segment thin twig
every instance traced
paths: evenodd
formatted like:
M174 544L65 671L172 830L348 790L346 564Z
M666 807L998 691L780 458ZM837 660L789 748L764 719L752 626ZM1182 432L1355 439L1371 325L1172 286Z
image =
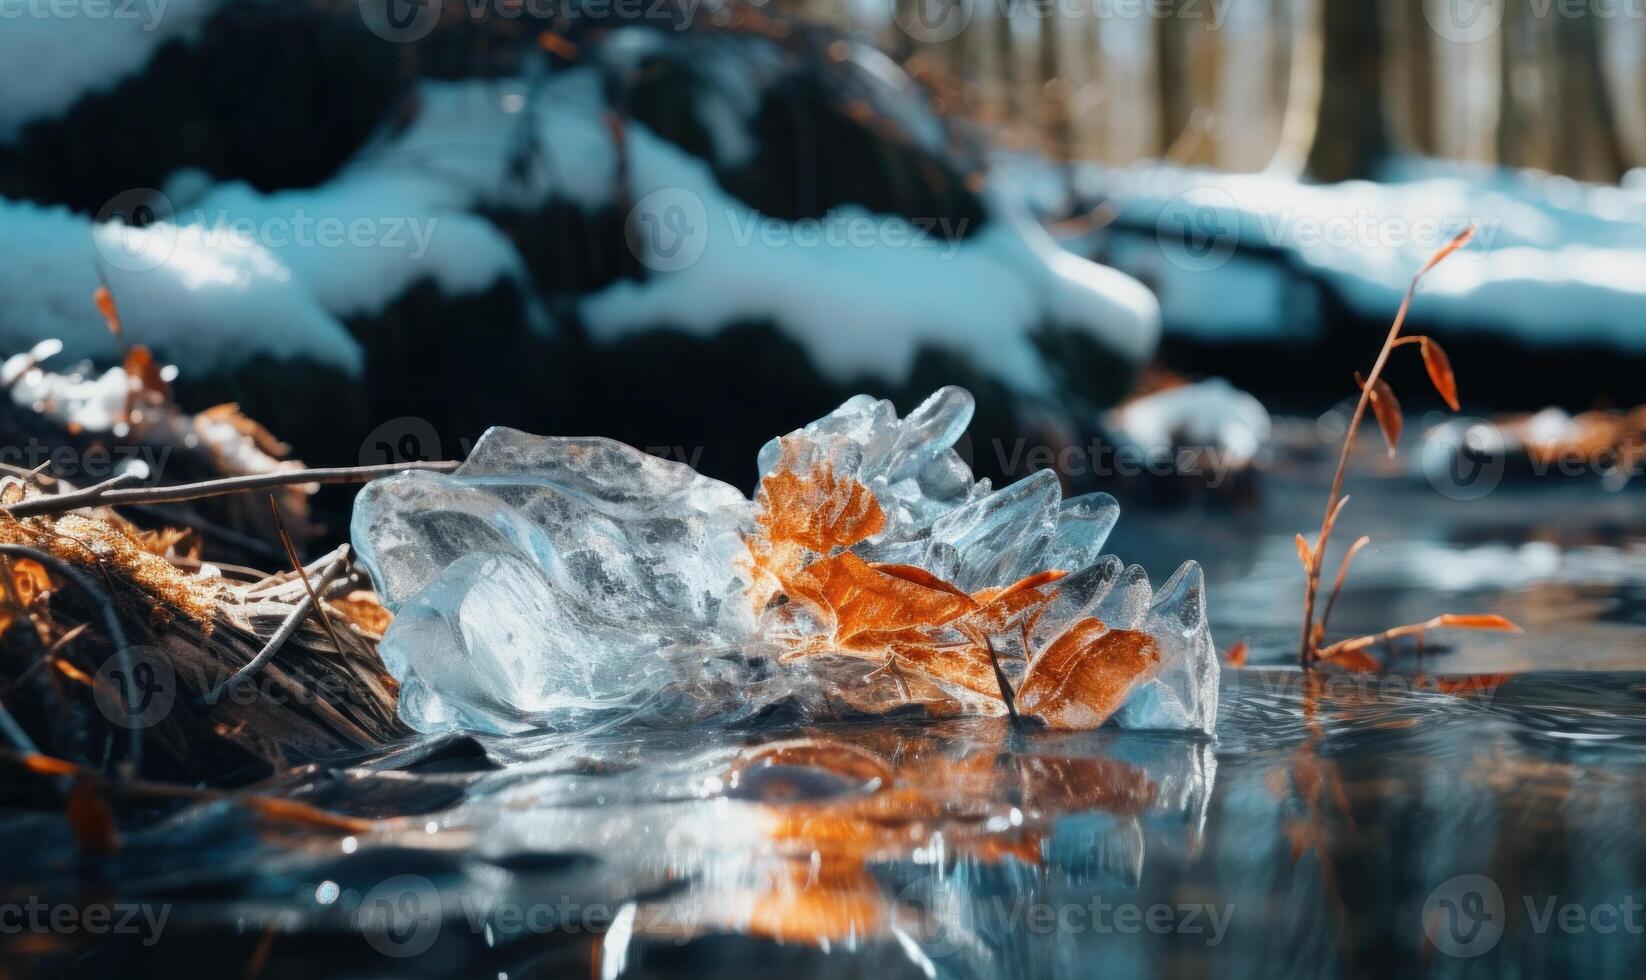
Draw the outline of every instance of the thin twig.
M60 513L90 507L138 504L171 503L307 483L330 484L360 483L410 470L446 473L454 470L461 464L457 461L412 462L350 467L302 469L224 478L174 486L106 489L100 486L53 496L35 496L0 508L16 519Z
M344 647L335 629L324 604L320 600L316 590L312 587L285 524L277 499L271 494L269 500L279 538L298 577L303 583L309 602L318 615L325 630L339 656L346 658Z
M984 641L989 654L994 673L1013 728L1021 727L1021 720L1015 705L1015 697L1012 688L1001 667L998 656L991 639L985 636Z
M1300 664L1306 668L1318 654L1315 632L1315 607L1320 584L1320 574L1330 535L1341 505L1342 491L1348 463L1359 429L1363 422L1374 388L1398 341L1421 281L1436 265L1469 241L1474 232L1471 227L1434 254L1413 278L1403 298L1389 332L1374 364L1366 378L1346 433L1326 504L1326 514L1306 571L1305 604L1300 643Z
M275 656L308 615L313 605L312 597L324 589L344 571L346 564L347 545L343 545L335 552L335 556L322 572L313 587L298 603L258 654L249 662L199 700L208 708L216 704L222 695L255 674Z

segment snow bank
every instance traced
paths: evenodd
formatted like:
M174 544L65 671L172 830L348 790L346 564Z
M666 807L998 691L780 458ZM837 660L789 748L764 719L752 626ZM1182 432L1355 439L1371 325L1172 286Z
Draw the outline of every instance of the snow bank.
M636 126L628 139L637 228L658 230L652 240L641 240L642 260L660 272L644 283L620 282L584 301L582 314L596 336L609 340L667 323L706 336L732 323L771 320L803 346L822 371L843 382L862 376L905 378L921 346L945 347L977 357L981 366L1020 390L1045 391L1052 382L1029 334L1047 322L1088 329L1115 353L1139 362L1151 354L1158 337L1158 308L1148 291L1131 278L1064 253L1041 231L1000 208L983 230L960 239L956 229L918 227L904 219L844 207L817 221L782 222L764 218L720 189L706 165Z
M607 122L599 75L591 68L576 68L541 79L428 83L421 89L419 117L407 130L363 152L339 180L389 186L385 200L416 201L429 210L536 207L553 198L592 210L616 204L620 188L634 203L630 244L652 273L645 282L623 281L582 299L579 314L595 338L609 341L666 324L706 336L737 322L770 320L803 346L819 368L844 384L864 375L904 378L923 344L980 354L983 366L1018 388L1041 391L1052 383L1028 333L1046 323L1088 330L1117 355L1140 362L1153 353L1159 335L1159 309L1148 289L1129 277L1066 253L1010 200L993 200L990 226L962 238L967 229L840 208L820 220L788 222L765 218L721 188L709 165L632 121L625 126L623 170ZM733 146L732 129L746 125L745 107L723 116L717 142ZM478 260L470 281L484 279L488 267ZM507 265L501 250L486 250L498 267ZM249 209L245 202L229 201L232 210Z
M1502 331L1534 344L1602 342L1635 352L1646 347L1646 194L1635 188L1586 185L1562 177L1405 160L1391 167L1382 183L1303 184L1282 175L1220 173L1154 164L1128 168L1082 167L1074 179L1080 194L1110 200L1115 220L1097 240L1106 258L1157 288L1168 330L1206 339L1305 339L1319 329L1312 308L1298 301L1303 280L1324 279L1357 315L1378 321L1392 317L1413 274L1434 250L1466 225L1477 227L1476 243L1431 273L1423 285L1422 319L1453 328ZM1020 160L1010 160L1000 179L1018 197L1046 210L1060 200L1055 175Z
M6 16L0 18L0 144L14 140L22 127L33 120L59 116L85 95L114 88L123 79L141 70L159 48L172 39L191 36L223 0L108 0L104 3L22 3L6 6Z
M263 247L230 239L210 242L200 228L157 224L140 229L114 224L96 225L88 218L61 208L43 208L0 200L0 316L0 351L24 351L42 339L59 338L70 357L118 360L119 349L92 300L101 267L120 306L129 339L152 346L191 372L203 375L232 368L260 354L285 359L299 354L353 373L361 369L361 351L338 320ZM162 255L159 265L143 267ZM108 254L125 264L109 263Z
M115 224L96 227L74 214L0 202L0 284L10 301L0 312L0 346L19 351L46 337L60 337L74 356L112 358L116 349L89 299L101 263L134 338L155 347L193 376L231 369L255 354L307 355L355 372L363 359L342 321L376 313L419 280L431 280L451 296L486 289L503 277L526 280L525 266L513 244L483 214L493 209L528 213L553 199L593 210L634 203L629 246L650 270L644 281L623 280L578 299L579 313L593 338L609 341L665 325L708 336L737 323L771 322L798 342L820 369L844 385L866 376L902 380L923 346L952 348L1021 392L1044 393L1054 384L1030 334L1045 325L1087 331L1118 357L1140 363L1153 353L1159 334L1159 304L1131 277L1066 253L1010 199L989 197L990 222L978 231L945 220L915 221L845 206L816 221L768 219L721 188L710 166L635 122L625 126L621 159L596 69L578 68L529 79L427 83L420 89L419 114L406 129L382 134L323 187L265 193L189 171L172 176L158 222L139 231ZM747 126L747 105L723 114L720 140L735 155L731 130Z

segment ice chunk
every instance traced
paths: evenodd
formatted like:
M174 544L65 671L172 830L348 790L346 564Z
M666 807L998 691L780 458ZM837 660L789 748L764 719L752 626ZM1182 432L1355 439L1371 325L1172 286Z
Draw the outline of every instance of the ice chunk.
M999 491L975 480L953 449L972 414L972 400L962 389L942 389L901 421L889 403L862 396L761 450L762 488L754 500L687 468L605 439L536 437L507 429L491 429L452 475L410 472L368 486L359 497L352 527L355 546L395 617L380 649L389 669L401 681L400 713L423 732L454 728L507 732L582 727L613 720L667 725L736 720L786 701L804 713L880 712L917 704L932 713L1001 713L1006 709L996 664L1011 684L1036 680L1036 703L1054 703L1065 690L1110 691L1110 704L1125 696L1113 719L1130 727L1210 731L1216 713L1217 669L1204 612L1204 581L1190 564L1155 594L1143 569L1100 554L1119 507L1104 493L1062 502L1056 476L1042 472ZM1046 717L1100 724L1113 708L1063 704ZM1079 675L1080 684L1049 683L1049 675Z

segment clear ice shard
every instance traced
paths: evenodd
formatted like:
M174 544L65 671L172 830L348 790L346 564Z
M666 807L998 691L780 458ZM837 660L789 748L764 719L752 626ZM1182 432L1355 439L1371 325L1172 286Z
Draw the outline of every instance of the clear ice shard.
M494 427L452 475L412 471L370 484L358 497L351 530L354 546L395 618L380 647L387 667L400 680L400 716L418 731L576 730L607 723L666 725L738 721L781 706L816 719L918 706L933 714L1001 714L1013 686L1054 726L1213 731L1220 675L1206 618L1203 576L1191 561L1155 592L1142 569L1101 553L1119 507L1106 493L1062 500L1056 475L1044 471L997 491L972 473L953 448L970 421L974 402L963 389L945 387L900 421L890 403L857 395L823 418L762 448L758 461L763 482L754 499L681 465L606 439L543 437Z

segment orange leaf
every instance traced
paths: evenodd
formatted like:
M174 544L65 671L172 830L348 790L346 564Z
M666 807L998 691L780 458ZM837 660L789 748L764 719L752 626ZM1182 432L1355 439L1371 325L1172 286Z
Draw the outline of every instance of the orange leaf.
M551 31L544 31L539 33L537 40L540 48L545 51L559 56L569 61L577 57L578 50L577 45L559 34Z
M292 800L265 796L252 796L239 800L243 805L267 819L350 833L362 833L370 830L375 826L371 820L331 812Z
M1329 649L1321 655L1321 660L1354 672L1375 672L1381 669L1381 664L1373 657L1361 649L1347 647L1340 649Z
M1421 278L1452 254L1467 244L1473 237L1476 229L1471 225L1452 239L1448 244L1444 246L1433 255L1418 274L1416 278Z
M927 584L905 566L893 566L903 571L903 576L870 566L854 552L843 552L833 557L816 561L797 572L785 583L793 599L810 603L835 615L835 641L843 648L883 646L885 638L868 636L945 623L977 606L969 596L931 576L940 587Z
M1295 537L1295 542L1298 554L1300 559L1306 572L1312 571L1313 556L1312 551L1306 540L1302 533L1297 533Z
M328 600L328 605L343 617L345 621L367 633L381 636L392 622L393 617L381 604L374 592L367 590L356 590L341 598Z
M1480 674L1433 678L1436 688L1443 693L1458 695L1478 693L1492 690L1514 677L1513 674L1499 673L1501 674Z
M1134 630L1108 630L1097 620L1082 620L1057 639L1030 667L1017 692L1016 704L1022 713L1037 716L1054 729L1089 729L1098 727L1119 708L1136 685L1159 666L1161 655L1153 636Z
M22 605L26 608L31 605L38 596L51 590L51 581L44 567L31 559L19 558L12 562L12 579L16 594Z
M1523 632L1519 626L1502 616L1494 614L1444 614L1435 618L1433 625L1438 628L1447 628Z
M1420 340L1420 350L1426 370L1435 388L1451 410L1455 412L1460 410L1455 377L1448 357L1440 346L1429 338L1425 337Z
M38 753L29 753L21 756L21 761L24 767L37 774L53 776L78 775L82 772L81 767L71 762L54 757Z
M1371 385L1370 400L1374 413L1387 444L1389 456L1393 457L1396 453L1403 422L1399 404L1391 388L1379 377ZM1355 378L1358 384L1364 389L1367 385L1357 371Z
M128 377L137 380L143 390L156 392L169 398L169 385L165 380L159 364L146 346L139 344L131 347L124 358L123 367Z
M103 316L110 331L117 339L122 338L122 323L111 292L107 286L101 284L94 292L94 302Z
M1231 667L1243 667L1246 663L1248 648L1247 642L1243 640L1237 642L1226 651L1225 660Z
M758 499L761 509L757 522L766 539L775 542L796 543L816 553L827 555L836 547L850 547L881 531L885 523L884 513L873 494L866 486L849 477L836 478L831 467L820 464L804 475L785 468L762 478ZM785 463L792 459L793 448L785 444Z

